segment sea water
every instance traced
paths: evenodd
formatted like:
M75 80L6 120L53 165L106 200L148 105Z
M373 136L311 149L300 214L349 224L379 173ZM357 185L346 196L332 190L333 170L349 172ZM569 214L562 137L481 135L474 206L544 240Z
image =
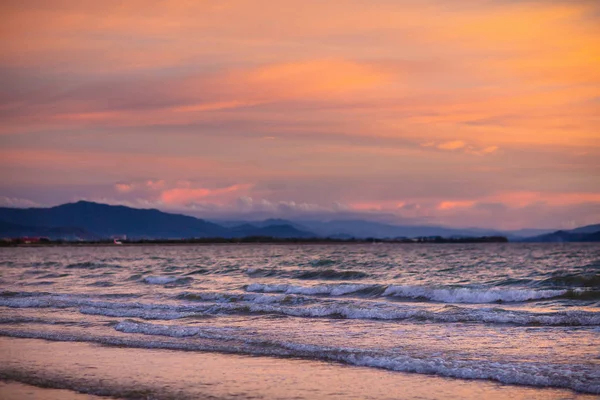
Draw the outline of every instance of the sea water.
M318 360L352 366L463 379L496 381L504 384L562 388L581 393L600 394L600 245L592 244L504 244L301 245L73 246L0 248L0 336L113 345L133 349L143 348L225 353Z

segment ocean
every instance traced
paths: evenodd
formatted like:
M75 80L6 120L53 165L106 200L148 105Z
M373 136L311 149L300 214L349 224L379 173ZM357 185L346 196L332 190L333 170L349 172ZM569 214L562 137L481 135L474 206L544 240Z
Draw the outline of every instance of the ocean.
M284 362L310 370L313 361L351 374L363 370L365 377L385 372L385 379L432 376L454 382L471 382L505 388L526 388L542 395L550 388L560 390L560 398L585 394L600 395L600 244L530 244L508 243L502 244L251 245L97 246L73 246L0 248L0 330L6 354L7 343L24 348L45 340L48 346L62 344L58 354L90 345L116 349L133 363L141 348L164 352L161 357L198 357L202 354L222 354L258 358L263 364ZM45 362L26 361L16 352L10 363L0 363L0 378L38 386L52 387L127 398L132 393L113 390L111 382L79 376L76 386L66 376L42 374ZM178 397L191 383L177 378L147 398ZM306 394L283 393L282 398L319 398ZM178 364L174 361L169 367L171 375ZM144 353L147 360L160 353ZM128 378L124 377L118 387L126 386Z

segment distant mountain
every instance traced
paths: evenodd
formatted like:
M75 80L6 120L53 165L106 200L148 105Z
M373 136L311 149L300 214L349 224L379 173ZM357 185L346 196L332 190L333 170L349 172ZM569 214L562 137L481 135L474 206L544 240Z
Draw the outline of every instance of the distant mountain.
M516 240L526 237L535 236L552 232L552 229L524 229L512 231L505 231L476 228L453 228L431 225L396 225L364 220L334 220L330 221L304 220L267 219L263 221L213 221L222 225L231 227L249 224L258 227L263 227L283 224L292 226L299 230L313 232L319 236L338 239L390 238L408 237L408 238L433 236L454 237L504 236L512 240Z
M426 237L427 236L459 237L466 236L488 236L501 235L504 233L492 230L476 229L458 229L439 226L415 225L394 225L370 221L358 220L334 220L325 222L321 221L302 221L297 223L303 225L309 230L325 237L352 237L361 239L368 238Z
M523 238L537 236L553 232L556 229L528 229L524 229L508 231L504 233L507 237L516 239L517 238Z
M287 224L260 226L255 226L252 224L244 224L230 229L232 237L262 236L265 237L290 238L313 238L318 236L316 234L306 231L300 230L293 226Z
M26 209L0 208L0 237L39 236L46 236L51 238L82 239L106 238L125 235L132 239L170 239L219 237L224 238L238 238L252 236L269 236L277 238L308 238L323 237L347 239L418 237L440 236L449 238L456 237L505 236L518 241L594 241L594 233L600 230L600 224L583 227L568 231L561 231L550 233L538 230L525 230L510 232L480 229L462 229L434 226L395 225L363 220L304 221L290 221L282 219L269 219L257 222L232 221L216 223L185 215L168 213L153 209L137 209L124 206L115 206L83 201L48 208L32 208ZM539 234L531 238L522 239L519 235Z
M569 232L578 234L581 233L591 233L600 232L600 224L595 224L593 225L589 225L570 230Z
M308 230L305 226L300 223L284 219L277 218L273 218L269 219L256 221L254 220L210 220L214 223L229 228L233 228L245 225L250 226L257 228L262 228L271 226L284 225L288 225L293 227L299 230Z
M0 208L0 218L3 228L0 233L3 237L22 236L45 236L69 238L85 233L85 237L107 237L125 235L131 238L163 239L221 237L271 236L287 238L292 237L315 237L313 233L302 231L288 225L277 225L266 227L246 226L227 228L217 224L189 216L167 213L154 209L138 209L122 206L115 206L83 201L48 208L32 208L26 209ZM65 234L61 236L61 229Z
M591 225L589 226L583 227L568 231L561 230L555 232L537 236L523 239L520 241L529 242L556 243L575 242L600 242L600 225ZM590 232L590 227L596 227L597 231Z
M75 227L50 227L28 226L21 225L3 221L0 221L0 237L47 237L51 239L59 239L80 240L78 239L91 240L98 239L97 235L95 235L83 229Z

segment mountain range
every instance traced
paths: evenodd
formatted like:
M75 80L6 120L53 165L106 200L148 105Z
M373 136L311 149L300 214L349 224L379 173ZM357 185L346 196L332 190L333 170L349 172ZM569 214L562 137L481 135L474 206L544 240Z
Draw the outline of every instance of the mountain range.
M255 236L269 236L285 238L303 238L315 236L314 234L297 229L289 225L271 225L262 227L246 224L234 227L225 227L208 221L185 215L167 213L154 209L138 209L122 206L116 206L83 201L48 208L30 208L26 209L0 208L0 236L7 237L34 236L44 236L54 239L77 239L94 240L94 239L126 236L132 239L170 239L220 237L227 238Z
M131 239L233 238L256 236L265 236L279 238L328 238L349 239L414 237L433 236L456 237L491 236L505 236L514 241L543 242L600 241L600 224L583 227L568 231L555 231L534 229L515 231L503 231L479 229L459 229L440 226L414 225L395 225L363 220L345 220L317 221L313 220L293 221L281 219L270 219L252 222L244 221L209 221L185 215L168 213L153 209L137 209L124 206L116 206L84 201L48 208L0 208L0 237L44 236L51 239L88 240L125 236Z
M522 239L519 241L528 242L564 243L567 242L600 242L600 224L595 224L582 227L567 231L561 230L550 233Z

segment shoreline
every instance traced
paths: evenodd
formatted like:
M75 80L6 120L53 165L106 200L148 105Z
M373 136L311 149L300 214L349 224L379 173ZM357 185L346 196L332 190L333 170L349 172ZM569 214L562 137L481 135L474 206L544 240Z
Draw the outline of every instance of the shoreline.
M597 397L562 389L509 385L483 380L465 380L428 375L397 372L305 359L252 356L233 354L105 346L86 342L68 342L4 337L0 337L0 380L33 385L41 391L61 389L88 395L133 398L185 399L190 398L241 399L256 398L281 399L289 398L306 399L362 399L420 398L433 399L458 398L469 399L492 398L516 400L521 399L566 399L590 400Z
M426 241L406 241L376 240L372 241L362 240L343 241L297 240L288 240L260 241L206 241L202 240L196 241L188 240L174 241L140 241L124 242L117 244L110 242L73 242L75 241L63 242L27 243L4 243L0 244L0 248L31 247L39 248L46 247L114 247L153 246L187 246L242 245L246 246L265 245L281 245L285 246L296 245L412 245L461 244L496 244L519 243L522 242L498 241L482 241L454 240Z

